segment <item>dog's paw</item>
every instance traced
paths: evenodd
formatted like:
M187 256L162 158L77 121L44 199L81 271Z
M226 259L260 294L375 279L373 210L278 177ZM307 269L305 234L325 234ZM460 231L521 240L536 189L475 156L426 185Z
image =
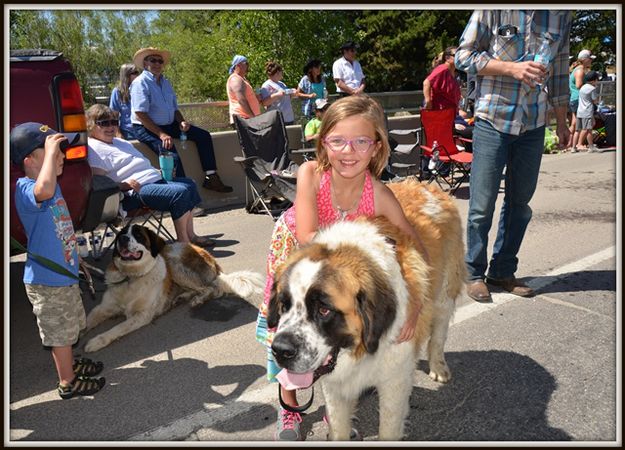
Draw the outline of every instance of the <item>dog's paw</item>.
M442 383L447 383L451 378L451 372L445 361L440 361L434 362L430 361L430 370L429 375L432 380Z
M101 335L95 337L88 341L84 348L84 351L88 353L95 352L101 349L107 345L108 345L108 343Z

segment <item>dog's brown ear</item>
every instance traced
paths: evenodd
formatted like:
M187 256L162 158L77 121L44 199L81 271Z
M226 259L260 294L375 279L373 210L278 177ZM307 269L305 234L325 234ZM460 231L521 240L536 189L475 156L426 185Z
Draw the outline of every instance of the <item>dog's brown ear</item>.
M278 325L280 318L281 304L280 306L277 296L276 282L275 281L272 287L268 306L267 323L268 328L274 328Z
M278 281L282 274L284 268L284 264L282 264L276 268L274 275L268 307L268 311L267 322L268 328L274 328L278 325L280 318L282 310L282 306L278 299L278 293L277 289Z
M366 290L362 289L357 293L356 300L359 313L361 317L362 323L361 343L367 353L373 354L377 351L381 336L391 327L396 315L396 297L394 292L388 284L376 279L373 290Z
M145 231L148 235L150 242L150 250L152 257L156 257L162 250L166 244L166 241L149 228L144 227Z

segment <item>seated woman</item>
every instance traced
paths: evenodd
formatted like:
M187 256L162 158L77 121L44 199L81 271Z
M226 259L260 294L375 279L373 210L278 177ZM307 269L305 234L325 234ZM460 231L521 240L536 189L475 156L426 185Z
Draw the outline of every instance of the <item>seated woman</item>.
M141 73L133 63L125 63L120 68L120 77L118 83L111 93L109 108L120 113L119 118L120 122L119 129L122 137L126 140L136 139L131 121L130 85L135 78Z
M145 206L158 211L170 211L179 242L189 242L201 246L211 246L216 243L207 237L195 235L192 210L201 200L194 181L188 178L176 178L172 181L165 181L158 170L151 165L150 161L137 150L127 141L116 137L119 125L118 114L105 105L95 104L86 111L89 151L88 160L94 174L107 176L118 183L125 196L121 206L127 211Z

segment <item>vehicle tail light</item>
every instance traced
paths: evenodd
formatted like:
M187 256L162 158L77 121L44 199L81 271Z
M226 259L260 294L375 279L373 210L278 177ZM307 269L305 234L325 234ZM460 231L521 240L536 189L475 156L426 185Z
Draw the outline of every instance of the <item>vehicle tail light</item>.
M84 103L79 83L73 74L68 72L57 75L53 81L53 96L55 104L58 130L65 133L72 132L80 132L81 138L77 145L67 150L65 154L67 160L84 160L88 154L87 144L86 119L84 109Z
M88 151L86 145L79 145L77 146L68 148L65 154L66 160L72 160L83 159L88 156Z

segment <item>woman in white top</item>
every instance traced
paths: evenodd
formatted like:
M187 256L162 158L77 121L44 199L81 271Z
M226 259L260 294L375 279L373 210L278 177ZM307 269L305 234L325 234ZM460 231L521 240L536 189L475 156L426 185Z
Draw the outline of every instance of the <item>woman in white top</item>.
M216 243L207 237L195 235L192 211L201 201L194 181L188 178L176 178L172 181L165 181L162 177L160 171L153 167L148 159L144 156L129 142L116 137L119 124L118 113L101 104L95 104L86 111L89 151L88 160L94 174L107 176L118 183L125 195L122 205L127 211L145 206L158 211L170 211L179 242L189 242L202 246L211 246Z
M261 88L261 94L262 104L269 110L275 109L281 111L284 119L285 125L290 125L294 123L294 114L292 109L291 100L291 96L297 96L296 89L289 89L282 80L283 76L283 69L281 65L272 61L268 61L265 67L268 78L263 84Z

